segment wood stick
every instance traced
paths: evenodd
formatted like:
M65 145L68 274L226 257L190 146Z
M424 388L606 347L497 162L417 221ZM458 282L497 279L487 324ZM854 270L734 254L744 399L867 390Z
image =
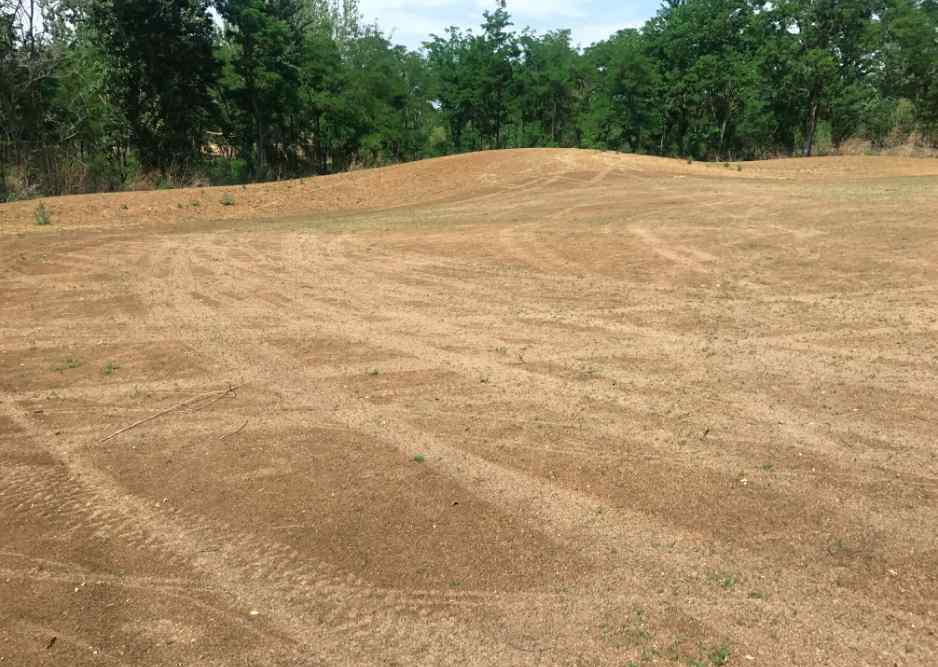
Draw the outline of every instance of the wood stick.
M231 436L233 436L241 432L247 425L249 420L245 420L243 424L234 431L220 436L218 440L223 440Z
M234 393L239 386L229 385L229 388L225 391L220 393L211 400L203 405L199 405L198 407L193 409L200 410L210 406L222 399Z
M214 398L217 400L232 393L239 386L230 386L222 391L216 391L201 395L187 400L154 414L139 420L110 434L99 441L100 444L108 441L123 433L176 410L180 409L208 398ZM216 401L211 401L207 406Z

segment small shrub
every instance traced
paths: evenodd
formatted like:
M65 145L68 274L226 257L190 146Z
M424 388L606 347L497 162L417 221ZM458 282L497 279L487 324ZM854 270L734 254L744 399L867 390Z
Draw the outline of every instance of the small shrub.
M225 193L220 201L223 206L233 206L235 203L234 199L229 193Z
M60 365L53 367L52 371L53 370L57 372L62 372L66 370L73 369L77 368L81 366L81 362L78 359L68 358Z
M737 165L736 168L737 172L741 172L742 170L742 165Z
M107 376L111 376L115 370L119 369L121 367L117 365L112 361L108 361L105 365L102 370L103 374Z
M708 657L712 665L716 667L727 664L730 656L730 652L727 646L721 645L711 651L708 655Z
M249 172L247 164L244 160L223 158L215 158L206 163L204 171L209 183L215 186L230 186L242 183L249 179Z
M418 454L413 457L414 462L418 463L422 463L426 460L424 455L422 454Z
M38 225L43 226L51 224L51 217L43 202L40 202L35 211L35 224Z

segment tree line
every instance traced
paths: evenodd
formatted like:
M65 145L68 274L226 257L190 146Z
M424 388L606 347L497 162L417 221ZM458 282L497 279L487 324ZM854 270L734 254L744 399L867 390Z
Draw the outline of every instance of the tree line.
M451 28L429 38L418 52L394 44L378 25L363 22L356 0L0 0L0 198L124 189L146 181L153 185L206 181L225 184L324 173L474 150L540 146L582 147L719 160L802 155L858 137L878 147L913 136L926 143L938 138L938 0L667 0L643 28L623 30L583 49L574 44L568 29L540 34L514 26L505 0L498 0L476 29Z

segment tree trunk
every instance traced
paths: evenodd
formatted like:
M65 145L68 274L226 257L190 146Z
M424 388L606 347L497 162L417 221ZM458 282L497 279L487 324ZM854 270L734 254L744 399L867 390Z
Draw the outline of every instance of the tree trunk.
M817 96L813 95L810 103L809 112L805 127L805 141L803 151L804 157L811 157L813 146L817 123L817 115L818 105Z
M264 179L266 170L265 141L264 128L261 120L261 116L256 93L252 95L252 104L255 129L255 178L260 179Z
M317 173L321 174L325 173L325 158L321 134L321 118L319 113L316 112L314 124L314 150Z
M552 115L551 122L551 142L556 144L556 127L557 107L557 103L555 98L553 105Z
M721 125L720 134L720 139L718 153L718 159L723 159L724 149L725 137L728 120L728 118L724 118Z

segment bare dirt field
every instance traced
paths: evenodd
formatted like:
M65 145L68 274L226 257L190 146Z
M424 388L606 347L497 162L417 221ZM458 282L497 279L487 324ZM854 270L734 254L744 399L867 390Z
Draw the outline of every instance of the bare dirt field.
M934 665L938 653L938 161L866 157L792 160L725 166L573 150L527 150L476 154L323 178L248 187L132 193L47 200L52 225L34 225L35 201L0 206L0 660L10 665Z

